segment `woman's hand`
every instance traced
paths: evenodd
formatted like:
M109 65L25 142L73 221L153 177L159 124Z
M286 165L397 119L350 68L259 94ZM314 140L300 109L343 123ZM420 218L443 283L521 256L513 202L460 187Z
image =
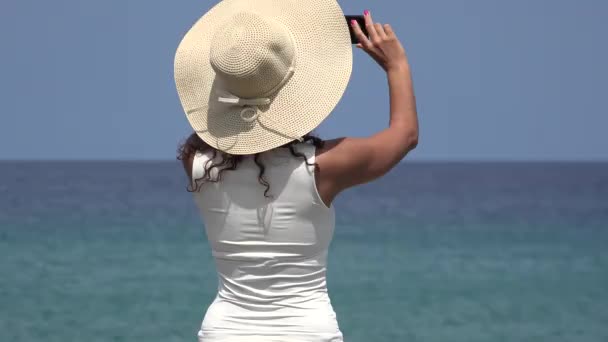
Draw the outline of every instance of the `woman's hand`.
M396 35L389 24L373 23L370 12L366 10L364 13L366 28L370 37L366 37L359 26L356 20L352 20L351 25L359 42L356 46L362 49L367 53L387 72L394 68L399 68L408 67L407 57L403 47Z

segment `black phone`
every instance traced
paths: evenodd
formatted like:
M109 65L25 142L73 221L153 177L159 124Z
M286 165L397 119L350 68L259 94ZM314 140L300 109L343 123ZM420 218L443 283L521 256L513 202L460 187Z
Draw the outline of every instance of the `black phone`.
M366 28L364 16L362 15L345 15L346 21L349 28L350 35L351 37L351 42L352 44L356 44L359 42L357 38L354 33L351 23L351 20L356 20L365 36L369 37L369 35Z

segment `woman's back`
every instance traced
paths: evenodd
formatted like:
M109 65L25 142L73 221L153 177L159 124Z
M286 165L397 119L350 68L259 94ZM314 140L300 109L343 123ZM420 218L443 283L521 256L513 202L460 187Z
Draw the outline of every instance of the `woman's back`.
M264 194L264 188L258 181L259 168L252 158L243 159L237 169L223 173L221 182L207 182L193 195L201 213L218 272L218 294L206 313L199 334L199 339L209 341L238 336L251 340L251 336L278 337L294 340L319 341L342 341L342 336L327 292L326 279L327 253L334 233L335 215L333 206L327 207L323 202L316 187L314 169L316 147L311 144L302 143L292 146L307 157L305 161L292 155L288 149L275 149L260 155L260 160L265 166L265 174L271 181L267 198ZM214 161L210 161L212 152L196 154L192 164L192 179L201 178ZM211 178L217 177L218 168L211 168Z

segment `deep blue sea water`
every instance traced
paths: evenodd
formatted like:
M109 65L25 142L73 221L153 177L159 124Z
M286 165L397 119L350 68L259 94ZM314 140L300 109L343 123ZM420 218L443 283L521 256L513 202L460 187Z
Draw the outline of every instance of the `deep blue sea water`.
M337 226L329 257L328 288L346 342L404 341L453 342L545 341L592 342L608 341L608 163L423 163L417 162L401 165L382 179L345 192L336 199ZM206 308L215 296L217 281L209 247L179 164L172 162L0 162L0 342L137 341L194 341Z

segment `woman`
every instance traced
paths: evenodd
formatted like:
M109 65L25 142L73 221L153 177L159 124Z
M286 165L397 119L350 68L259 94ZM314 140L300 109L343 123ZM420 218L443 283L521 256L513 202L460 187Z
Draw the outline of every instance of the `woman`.
M176 54L175 75L178 93L188 119L195 131L181 147L179 157L191 182L189 188L201 213L218 272L218 294L207 310L198 334L199 341L300 341L335 342L344 340L325 286L327 253L334 231L335 215L332 203L337 195L346 189L375 179L385 174L418 144L418 124L409 66L404 49L389 24L373 23L369 10L364 12L369 39L355 21L351 24L359 42L357 46L374 58L387 74L390 97L389 127L367 138L345 137L324 141L310 133L332 110L342 96L348 82L352 66L352 45L343 12L335 0L288 1L266 0L251 1L224 0L202 17L184 37Z

